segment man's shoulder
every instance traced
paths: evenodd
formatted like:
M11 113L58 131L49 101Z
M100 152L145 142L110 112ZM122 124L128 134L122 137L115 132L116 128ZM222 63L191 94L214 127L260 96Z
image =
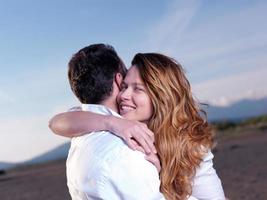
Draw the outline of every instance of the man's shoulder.
M148 177L154 175L157 177L158 172L157 171L156 167L150 162L145 159L145 154L139 151L135 151L131 149L125 144L116 148L115 148L112 154L107 153L109 154L106 155L104 160L106 165L108 166L108 170L111 177L115 177L113 178L115 179L119 177L135 176L138 180L141 176L146 176ZM117 174L119 173L120 175Z
M111 161L116 159L118 157L128 157L126 156L135 152L131 150L122 139L108 131L99 131L97 132L92 132L88 134L81 136L73 138L71 142L71 146L70 151L75 151L86 152L89 154L94 154L94 156L99 157L103 160L110 160L112 157Z
M116 159L121 156L120 153L125 147L125 145L122 140L111 133L107 131L99 131L97 132L92 132L88 134L78 137L72 138L71 145L68 153L67 164L67 170L71 172L71 174L75 173L77 177L84 177L84 174L91 173L97 173L104 172L108 163Z
M93 132L89 134L72 139L72 142L70 151L79 151L75 153L80 154L93 155L93 157L88 157L88 159L99 158L103 161L110 165L118 165L118 163L128 162L128 163L133 161L136 163L149 162L144 159L144 154L138 151L135 151L129 148L123 140L117 136L107 131L100 131L98 132Z

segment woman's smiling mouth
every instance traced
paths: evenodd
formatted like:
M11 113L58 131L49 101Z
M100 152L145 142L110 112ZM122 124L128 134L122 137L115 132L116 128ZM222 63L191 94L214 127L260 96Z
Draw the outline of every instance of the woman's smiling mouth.
M120 113L123 114L124 114L135 109L135 107L130 105L125 104L121 104L120 107Z

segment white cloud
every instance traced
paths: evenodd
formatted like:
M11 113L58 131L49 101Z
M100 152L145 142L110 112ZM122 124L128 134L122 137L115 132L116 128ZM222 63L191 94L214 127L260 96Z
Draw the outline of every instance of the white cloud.
M194 84L193 89L198 99L217 105L225 106L244 98L254 99L267 96L267 81L266 77L267 71L267 61L266 57L267 45L267 29L265 21L267 4L265 2L253 3L249 6L241 6L233 9L225 10L219 14L214 13L207 18L203 17L204 13L204 4L200 5L200 1L175 1L166 12L166 13L154 27L150 27L149 35L149 39L146 45L148 49L153 51L157 50L171 56L175 57L187 70L190 74L192 82L199 82L199 84ZM230 6L229 3L224 2L225 6ZM219 13L223 9L218 9Z
M267 68L261 68L254 71L250 71L235 75L214 80L211 80L197 84L192 86L193 93L194 93L198 100L211 103L211 104L219 106L226 106L231 104L242 99L258 99L267 96L267 87L266 89L267 81L266 76L267 72Z
M0 155L0 161L13 162L19 162L27 160L46 152L70 140L62 137L57 136L50 131L48 127L48 121L54 114L66 111L71 107L79 104L77 100L71 92L67 80L66 67L58 66L50 67L46 66L41 69L37 69L18 74L16 78L17 82L9 85L5 85L5 90L12 91L13 98L9 95L2 91L0 91L0 105L3 107L0 115L1 138L0 143L1 148ZM6 103L10 103L14 102L11 107Z
M21 162L32 158L48 151L70 140L69 139L57 136L50 131L48 127L48 121L55 113L60 112L64 112L70 105L64 105L62 106L56 107L53 111L45 115L36 115L28 117L22 116L23 117L18 117L4 118L0 119L1 123L1 137L0 144L1 148L0 155L0 161L11 162Z
M246 54L246 51L250 51L254 49L259 49L267 45L267 39L266 35L267 33L267 29L265 33L261 33L249 36L240 36L240 38L236 38L233 42L233 39L232 39L228 41L223 40L219 43L211 45L206 46L203 44L199 44L199 46L195 46L195 50L191 49L186 50L184 54L182 56L184 60L187 60L196 64L200 61L202 60L206 60L206 62L219 60L221 59L226 60L230 59L234 56L239 56L243 54ZM190 51L190 53L188 52L186 51Z
M1 132L4 133L8 133L12 135L21 134L23 135L32 134L44 135L51 131L48 129L48 123L51 117L58 113L63 112L65 112L71 108L80 104L78 101L73 98L74 99L68 102L65 102L59 105L57 105L50 109L50 111L46 111L45 114L40 114L36 113L29 115L26 113L23 115L16 116L16 115L5 117L0 118L1 124Z
M177 44L180 39L180 37L184 31L197 10L199 6L199 1L194 0L190 0L186 1L177 0L172 2L167 10L165 15L160 19L158 23L153 26L148 32L148 49L155 51L162 51L173 50L173 45Z
M2 104L9 103L15 103L15 99L5 92L0 90L0 102L1 104L4 103Z
M246 6L241 9L225 12L220 15L212 15L203 21L196 19L203 17L203 11L199 1L175 1L170 5L171 9L166 10L166 15L159 20L159 23L150 28L149 32L148 41L144 46L150 51L159 51L174 57L180 62L193 69L197 69L200 67L204 70L208 70L210 66L229 69L235 66L227 62L234 59L237 61L247 58L247 52L256 52L254 56L261 55L262 59L266 56L261 53L261 48L266 48L262 51L266 51L267 37L267 29L265 21L267 4L263 2L259 4L255 4L251 3L251 6ZM224 65L213 65L219 62L226 64Z

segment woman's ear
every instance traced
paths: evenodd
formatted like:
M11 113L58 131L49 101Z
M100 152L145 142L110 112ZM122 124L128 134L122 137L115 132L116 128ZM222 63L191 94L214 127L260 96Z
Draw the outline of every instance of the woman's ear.
M116 84L119 89L121 88L121 84L123 80L123 77L121 73L116 73L115 78L115 82Z

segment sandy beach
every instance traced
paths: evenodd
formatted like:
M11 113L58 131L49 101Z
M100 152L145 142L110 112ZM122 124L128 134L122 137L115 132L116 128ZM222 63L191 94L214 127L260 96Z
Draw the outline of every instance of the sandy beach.
M246 134L246 135L233 138L224 138L220 140L214 151L215 155L214 164L217 171L222 180L224 189L227 197L232 200L267 200L267 156L266 154L267 134L266 130L260 133ZM0 200L57 200L70 199L70 198L66 184L65 169L65 161L63 160L56 161L44 164L20 168L8 171L0 175Z
M222 180L223 186L227 197L233 200L267 200L267 156L266 152L267 148L267 131L263 132L265 133L249 134L243 137L238 137L234 139L226 139L220 142L215 150L215 157L214 162L217 172Z

